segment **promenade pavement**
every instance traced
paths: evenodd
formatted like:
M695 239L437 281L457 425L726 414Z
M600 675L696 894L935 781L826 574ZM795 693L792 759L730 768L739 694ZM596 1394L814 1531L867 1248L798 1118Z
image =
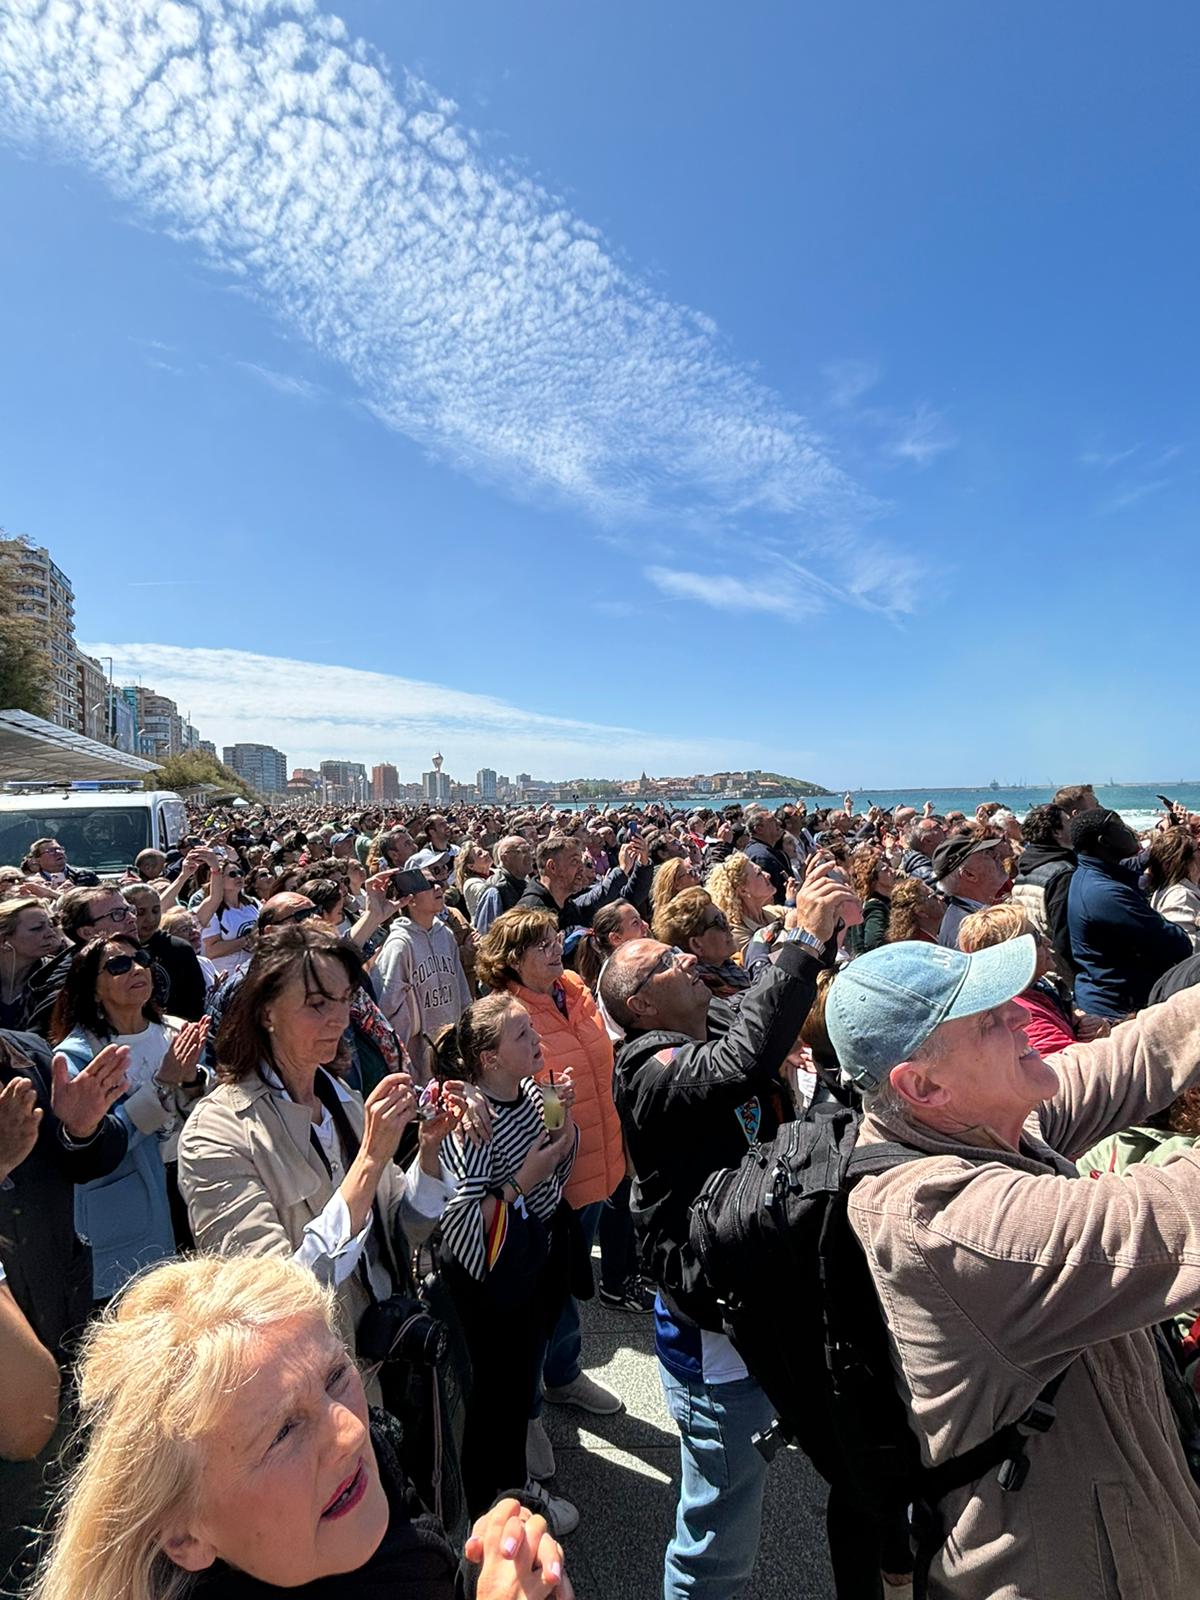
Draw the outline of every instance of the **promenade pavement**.
M653 1317L611 1311L596 1298L582 1306L585 1370L625 1399L626 1412L612 1417L596 1417L572 1407L546 1405L542 1414L557 1457L557 1478L548 1486L571 1499L581 1511L580 1527L566 1542L569 1569L579 1600L661 1600L664 1551L673 1527L679 1480L678 1432L665 1410L653 1348ZM742 1600L834 1600L824 1536L824 1487L798 1451L784 1451L771 1464L765 1501L763 1531L757 1566Z

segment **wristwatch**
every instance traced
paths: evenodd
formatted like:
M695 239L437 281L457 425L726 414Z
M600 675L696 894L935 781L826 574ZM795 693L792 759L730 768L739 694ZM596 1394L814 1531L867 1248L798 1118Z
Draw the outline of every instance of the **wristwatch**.
M798 928L787 930L779 936L778 943L799 943L812 950L814 954L818 959L823 956L826 948L825 943L807 929Z

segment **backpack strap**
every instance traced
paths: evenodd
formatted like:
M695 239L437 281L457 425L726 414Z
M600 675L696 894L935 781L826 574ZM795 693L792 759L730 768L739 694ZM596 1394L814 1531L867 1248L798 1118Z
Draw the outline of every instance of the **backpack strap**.
M862 1177L881 1174L916 1160L925 1159L928 1153L893 1142L885 1142L880 1144L856 1145L850 1156L845 1175L845 1188L852 1188Z
M1003 1492L1016 1492L1022 1488L1028 1473L1027 1444L1034 1433L1047 1433L1057 1420L1055 1398L1070 1369L1071 1362L1045 1385L1026 1412L972 1449L936 1467L922 1470L919 1493L912 1507L912 1529L915 1539L913 1600L927 1600L929 1572L932 1560L945 1542L948 1532L940 1505L946 1495L973 1482L998 1467L998 1481Z
M1023 1485L1030 1469L1026 1449L1032 1435L1049 1431L1057 1419L1055 1399L1070 1367L1069 1363L1045 1385L1023 1415L968 1451L936 1467L921 1470L917 1495L912 1506L912 1529L915 1540L913 1600L926 1600L931 1562L944 1543L948 1532L941 1510L943 1498L998 1468L997 1478L1003 1492L1017 1492ZM883 1173L923 1157L926 1153L892 1142L856 1147L847 1166L845 1187L849 1191L861 1177Z

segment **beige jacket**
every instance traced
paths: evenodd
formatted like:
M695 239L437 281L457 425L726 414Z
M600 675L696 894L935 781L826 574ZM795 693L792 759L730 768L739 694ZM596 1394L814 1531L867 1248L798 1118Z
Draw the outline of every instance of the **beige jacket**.
M302 1245L307 1227L323 1214L337 1187L312 1144L310 1112L257 1078L218 1086L191 1114L180 1138L178 1182L187 1204L190 1226L200 1249L225 1254L292 1256ZM391 1163L381 1177L376 1196L390 1235L385 1242L385 1263L395 1282L401 1283L397 1253L429 1236L448 1192L440 1180L412 1179ZM342 1334L353 1348L354 1330L371 1301L362 1264L342 1277L337 1255L319 1251L313 1265L319 1276L336 1285ZM357 1094L339 1085L348 1119L361 1139L364 1105Z
M980 1130L978 1140L961 1142L910 1122L866 1118L863 1142L892 1139L930 1152L930 1158L860 1182L850 1199L851 1224L864 1245L888 1320L901 1393L908 1403L928 1463L960 1455L1021 1415L1055 1374L1071 1364L1057 1398L1057 1424L1029 1444L1030 1473L1020 1492L1003 1493L992 1472L943 1503L950 1536L932 1567L929 1593L950 1600L1181 1600L1200 1595L1200 1494L1185 1465L1148 1328L1200 1302L1200 1150L1161 1166L1136 1165L1124 1173L1082 1180L1069 1160L1105 1137L1162 1109L1200 1073L1200 986L1142 1013L1104 1039L1055 1056L1061 1090L1027 1121L1019 1153Z

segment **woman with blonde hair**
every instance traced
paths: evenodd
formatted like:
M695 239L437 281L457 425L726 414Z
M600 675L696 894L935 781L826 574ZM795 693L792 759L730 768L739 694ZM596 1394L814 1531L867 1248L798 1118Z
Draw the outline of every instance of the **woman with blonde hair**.
M454 886L447 892L446 901L466 916L468 920L472 919L480 898L490 879L494 864L491 853L482 845L475 841L468 841L460 849L454 865Z
M361 1377L335 1329L333 1295L313 1274L284 1259L240 1257L204 1257L160 1267L134 1282L87 1334L79 1375L80 1406L89 1442L63 1494L64 1511L33 1593L37 1600L261 1600L309 1585L326 1600L455 1600L460 1566L437 1521L423 1509L400 1461L395 1428L382 1413L369 1413ZM481 1566L478 1600L570 1600L560 1547L546 1534L544 1521L507 1499L476 1525L464 1555Z
M697 887L701 884L701 877L687 858L672 857L662 862L655 871L651 896L652 922L673 898L685 890Z
M715 903L707 891L698 887L688 889L675 896L654 920L653 936L659 941L697 958L696 972L717 997L728 997L749 987L753 979L743 966L734 960L734 942L726 915Z
M755 935L775 922L781 922L786 914L785 908L773 905L774 889L770 876L741 851L735 851L710 870L703 886L727 919L735 950L742 954Z
M0 1027L22 1030L26 1025L27 980L39 963L62 947L63 936L54 925L44 902L30 895L22 895L12 899L0 900Z
M1078 1041L1076 1027L1072 1016L1050 977L1055 965L1055 954L1050 941L1034 926L1023 907L1011 902L984 908L965 917L958 928L959 949L968 953L1030 934L1037 944L1037 958L1033 980L1027 989L1013 999L1030 1015L1025 1030L1031 1046L1043 1056L1053 1055Z

